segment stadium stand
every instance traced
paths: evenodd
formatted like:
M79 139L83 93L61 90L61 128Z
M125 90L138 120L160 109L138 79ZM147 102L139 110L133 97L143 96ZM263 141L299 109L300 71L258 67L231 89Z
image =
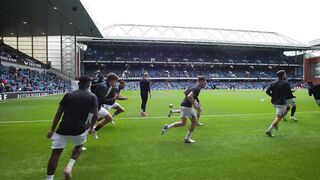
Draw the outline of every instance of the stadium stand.
M104 28L104 38L79 38L77 42L86 46L81 53L81 74L86 74L93 77L98 70L105 75L110 72L114 72L120 77L128 82L127 89L137 89L137 81L141 78L143 73L148 72L152 84L152 88L157 89L182 89L187 86L200 75L206 77L208 81L208 88L213 88L232 89L236 88L247 89L264 89L267 83L276 79L276 72L282 69L286 71L288 76L288 80L294 85L299 86L303 78L303 68L302 64L303 60L303 56L298 56L299 52L303 52L310 48L302 43L275 32L252 31L246 30L187 27L143 25L121 24L117 24ZM292 56L286 53L287 51L296 52Z
M238 81L221 81L217 80L215 81L209 81L207 85L206 89L228 89L232 90L237 89L259 89L264 90L270 82L271 81L246 81L242 80ZM172 80L168 81L152 81L151 86L152 90L183 90L193 85L195 81L196 80ZM139 82L135 81L128 81L126 85L126 89L129 90L139 90ZM290 81L291 87L294 88L300 88L305 86L304 82L298 81Z
M285 69L288 75L289 79L298 84L302 81L301 58L285 56L282 51L276 50L237 49L217 48L181 47L178 46L169 48L161 46L153 47L130 47L124 46L118 47L114 46L89 46L84 53L83 69L85 74L93 77L96 71L99 70L105 75L110 72L114 72L120 77L126 80L136 80L140 78L144 72L148 72L150 77L158 80L152 84L152 89L183 89L189 85L188 81L176 81L170 83L166 80L176 80L180 78L190 79L195 78L200 75L206 77L209 81L208 87L227 89L231 87L242 89L263 89L266 83L276 78L276 70ZM128 83L128 89L137 89L137 82ZM295 70L300 68L300 72Z
M0 65L0 67L2 74L1 78L1 82L5 88L3 92L7 92L30 91L41 91L64 90L71 90L71 81L66 81L61 79L56 75L52 73L45 71L47 70L40 71L28 69L17 68L14 66L9 66L11 67Z
M114 62L129 61L134 61L141 62L139 61L160 62L172 63L175 62L213 62L218 63L241 64L246 64L250 63L255 64L293 64L298 65L295 61L294 57L288 57L281 53L281 51L267 52L269 51L253 51L233 50L224 52L220 49L200 48L181 48L177 47L168 49L163 47L157 48L153 47L135 48L128 48L124 47L119 48L101 47L90 47L86 50L84 59L90 61L110 61Z
M64 80L55 74L47 71L47 69L41 67L46 67L44 66L36 60L2 43L0 46L0 55L1 59L5 59L15 63L8 63L11 65L4 65L0 63L0 69L1 75L0 80L1 88L0 86L1 93L8 92L34 91L51 91L55 90L62 91L68 91L72 89L70 80ZM29 68L26 66L22 66L21 64L13 65L16 63L21 61L22 62L27 62L30 64L31 61L35 65L41 65L36 68ZM22 67L27 67L23 69Z
M236 67L232 65L218 66L218 67L211 65L212 66L196 65L164 65L156 64L158 65L142 64L106 64L108 65L100 64L88 64L84 66L86 74L93 76L96 70L99 69L104 74L111 72L113 72L123 78L130 78L141 77L144 71L148 72L150 77L188 77L192 77L194 78L200 75L209 78L254 78L258 77L263 78L274 78L276 77L274 72L281 68L269 66L265 67L256 67L252 66ZM292 71L288 68L283 67L280 69L286 69L288 73L290 78L297 78Z

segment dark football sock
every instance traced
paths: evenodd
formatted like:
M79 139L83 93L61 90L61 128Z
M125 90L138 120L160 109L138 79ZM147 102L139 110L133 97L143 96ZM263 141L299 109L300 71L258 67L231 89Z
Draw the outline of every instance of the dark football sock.
M291 110L291 116L295 116L294 115L296 111L296 106L293 106Z

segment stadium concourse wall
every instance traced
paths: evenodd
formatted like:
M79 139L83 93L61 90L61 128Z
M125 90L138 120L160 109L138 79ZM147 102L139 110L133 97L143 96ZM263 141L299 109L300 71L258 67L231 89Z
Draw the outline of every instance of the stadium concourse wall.
M47 69L49 70L47 71L55 74L61 78L65 80L72 80L72 78L71 77L64 74L60 71L53 68L49 68L51 69Z
M312 57L314 58L305 59L304 62L304 78L303 76L304 81L311 81L316 84L319 84L320 82L320 57Z

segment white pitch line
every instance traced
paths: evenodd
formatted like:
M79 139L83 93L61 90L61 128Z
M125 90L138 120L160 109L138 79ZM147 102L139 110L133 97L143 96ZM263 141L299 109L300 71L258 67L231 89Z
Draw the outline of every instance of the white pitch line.
M241 114L217 114L205 115L201 115L201 117L226 117L243 116L248 116L265 115L272 115L276 113L246 113L248 114L241 113L243 114L239 113ZM24 123L42 123L51 122L54 120L31 120L29 121L4 121L0 122L0 124L7 124ZM168 119L168 117L166 116L161 116L157 117L139 117L121 118L116 118L116 120L130 120L143 119ZM305 111L301 112L295 112L298 114L307 114L320 113L320 111Z
M0 124L8 124L23 123L42 123L47 122L51 122L54 120L32 120L28 121L6 121L0 122Z

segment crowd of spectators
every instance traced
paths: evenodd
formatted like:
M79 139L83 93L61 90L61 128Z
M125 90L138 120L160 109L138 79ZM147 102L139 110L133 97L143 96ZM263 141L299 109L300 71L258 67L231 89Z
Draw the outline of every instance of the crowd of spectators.
M92 75L98 69L105 74L112 71L121 77L140 77L144 72L148 72L150 77L196 77L200 75L210 78L274 78L277 70L282 69L286 70L290 78L302 78L302 56L286 56L282 50L249 49L194 47L170 46L172 47L162 46L114 46L90 45L86 50L82 59L84 62L84 74Z
M207 89L228 89L232 90L239 89L258 89L265 90L272 81L208 81L206 88ZM195 84L196 80L180 80L170 81L166 80L158 81L160 80L156 81L151 81L151 89L154 90L183 90ZM139 90L139 81L130 81L126 83L126 89L129 90ZM305 87L304 83L300 81L289 81L290 84L292 88L300 88Z
M0 93L9 92L32 91L41 91L64 90L72 90L71 81L67 81L63 80L55 74L49 72L45 69L41 70L32 70L27 68L23 69L24 68L18 68L14 66L4 66L0 64L0 71L1 75L0 80Z
M55 74L48 72L44 67L48 67L42 63L23 53L7 45L0 41L0 54L1 58L10 62L17 62L17 65L6 66L2 64L0 59L0 93L12 92L31 91L53 91L55 90L68 91L72 89L71 82L70 80L64 80ZM32 68L18 68L21 67L26 67L24 66L18 65L20 61L30 63L33 65L40 65Z
M231 63L235 64L239 63L272 64L297 64L297 58L284 55L282 51L251 50L247 49L246 50L232 49L218 49L208 48L186 47L163 47L159 46L151 47L153 46L137 47L124 47L126 46L121 47L115 46L116 47L93 46L89 46L86 50L84 54L84 60L99 61L111 61L115 62L120 61L133 61L137 62L141 61L156 62L166 62L170 63L175 62L204 62L227 63Z
M178 66L174 65L165 65L157 64L153 65L147 64L109 64L104 66L92 64L84 64L84 74L91 76L93 76L97 70L100 70L102 74L106 75L110 72L116 73L119 77L126 78L133 78L142 77L144 72L148 72L149 77L187 77L194 78L198 76L204 76L207 78L271 78L276 78L276 72L281 69L285 69L289 78L302 78L302 74L296 74L293 68L281 67L258 67L250 66L244 67L224 66L214 67L216 66L193 65L182 65Z

